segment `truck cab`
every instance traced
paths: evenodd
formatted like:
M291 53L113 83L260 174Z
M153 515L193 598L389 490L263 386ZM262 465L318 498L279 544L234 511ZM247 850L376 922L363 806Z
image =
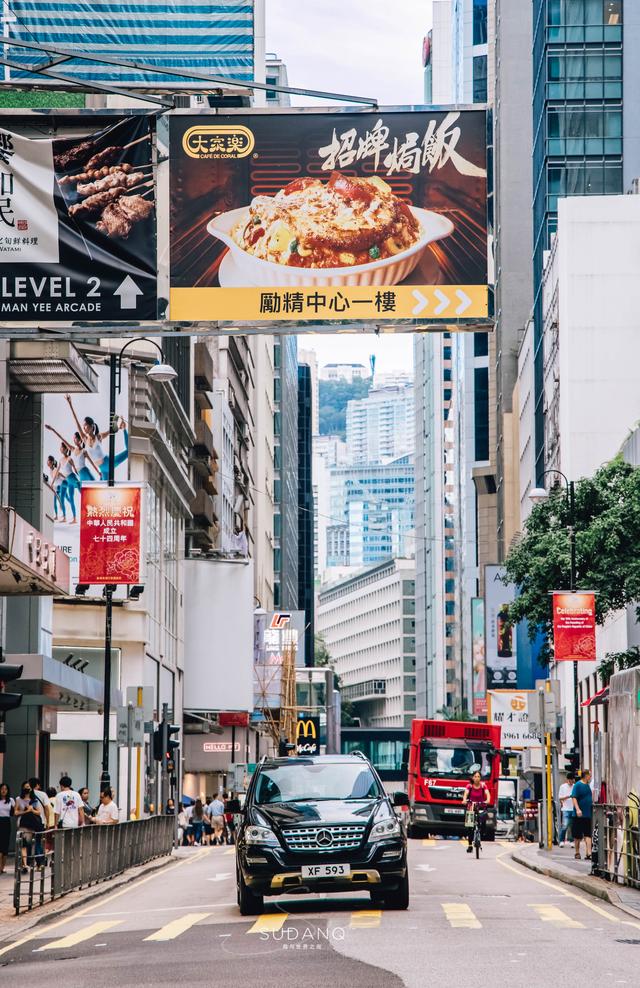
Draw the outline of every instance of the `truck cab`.
M472 766L478 766L483 781L490 791L490 802L483 824L483 839L491 841L495 839L498 784L501 766L500 751L500 727L469 722L429 720L416 719L412 723L408 764L409 836L416 837L430 835L465 835L465 812L462 802L464 791L471 778Z

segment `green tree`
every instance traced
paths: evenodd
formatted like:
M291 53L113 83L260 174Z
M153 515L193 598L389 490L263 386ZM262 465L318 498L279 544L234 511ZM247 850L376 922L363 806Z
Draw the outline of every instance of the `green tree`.
M356 720L352 701L345 699L342 695L342 686L341 679L335 671L334 662L330 654L323 636L316 633L314 643L314 661L316 667L329 667L333 672L334 689L340 691L341 719L342 726L354 726Z
M320 380L319 385L319 426L321 435L337 435L344 439L346 438L346 411L348 401L368 396L371 384L371 378L361 379L355 378L351 384L347 380L327 381Z
M575 487L576 589L596 591L596 620L600 625L612 613L640 599L640 470L617 458L596 471L593 477L580 479ZM569 590L570 574L569 506L565 488L557 485L551 490L549 499L533 508L522 536L510 550L505 563L505 581L519 586L519 595L509 607L509 617L514 623L526 618L529 625L529 636L532 641L539 629L547 634L541 657L543 664L550 659L549 643L552 630L552 590ZM640 608L636 607L636 614L640 619Z

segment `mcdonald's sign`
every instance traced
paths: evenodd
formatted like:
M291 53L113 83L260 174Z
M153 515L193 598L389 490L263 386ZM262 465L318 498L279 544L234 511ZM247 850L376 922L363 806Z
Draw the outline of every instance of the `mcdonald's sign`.
M296 730L296 754L301 755L316 755L320 753L320 722L318 717L302 717L297 721Z

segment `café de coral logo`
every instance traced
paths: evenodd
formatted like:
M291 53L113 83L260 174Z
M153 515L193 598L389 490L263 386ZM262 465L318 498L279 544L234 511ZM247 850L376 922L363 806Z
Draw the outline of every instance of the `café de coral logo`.
M196 125L188 129L183 136L182 145L184 152L190 157L197 159L239 158L247 157L254 150L255 140L253 133L246 127L241 125Z

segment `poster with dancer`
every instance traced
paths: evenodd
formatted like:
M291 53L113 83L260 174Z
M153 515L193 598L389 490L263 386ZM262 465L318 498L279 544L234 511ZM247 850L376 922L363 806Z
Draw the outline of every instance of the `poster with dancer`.
M79 583L79 542L80 494L83 484L106 481L109 468L109 369L107 365L93 363L93 367L98 379L97 393L46 394L43 403L43 468L42 483L51 496L47 502L52 505L55 545L69 555L71 562L71 589ZM129 444L128 423L128 371L122 368L122 389L116 400L115 481L129 480L128 457Z

